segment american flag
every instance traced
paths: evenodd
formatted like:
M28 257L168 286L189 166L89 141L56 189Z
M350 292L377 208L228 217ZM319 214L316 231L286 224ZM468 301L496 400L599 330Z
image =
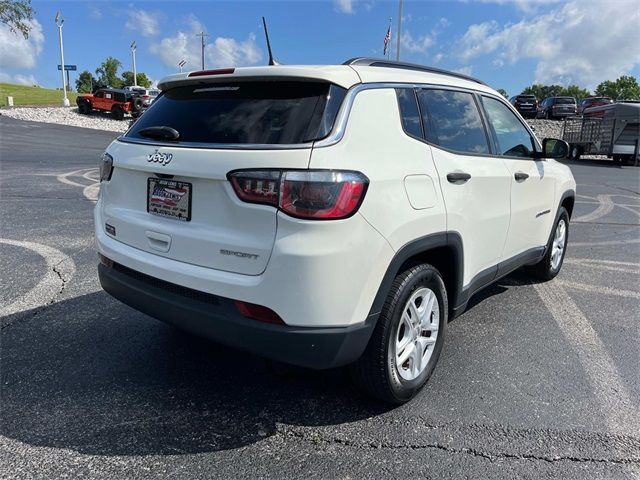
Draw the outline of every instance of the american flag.
M388 29L386 34L384 38L384 46L383 55L387 55L387 53L388 47L391 41L391 23L389 23Z

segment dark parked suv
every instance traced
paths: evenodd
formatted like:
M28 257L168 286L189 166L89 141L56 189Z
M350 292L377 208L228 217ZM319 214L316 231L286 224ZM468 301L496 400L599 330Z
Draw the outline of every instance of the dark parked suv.
M577 111L577 103L574 97L556 96L558 97L548 97L541 103L537 114L537 118L556 119L564 117L576 115Z
M608 97L589 97L582 100L578 106L577 113L580 114L584 113L584 110L591 107L606 105L614 103L612 99Z
M524 118L535 118L537 114L538 106L538 100L535 95L529 94L523 94L512 97L509 101Z

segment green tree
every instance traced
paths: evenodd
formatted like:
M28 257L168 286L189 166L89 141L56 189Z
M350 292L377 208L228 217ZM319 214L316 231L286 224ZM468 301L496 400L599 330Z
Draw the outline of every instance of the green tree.
M508 99L509 98L508 94L505 89L500 88L496 90L499 93L503 96Z
M93 88L97 83L97 81L89 71L85 70L85 71L81 72L75 82L76 84L76 91L79 93L91 93Z
M574 97L579 100L591 96L591 92L588 90L580 87L576 85L572 85L563 88L559 94L563 96L569 96Z
M596 87L595 93L599 96L606 96L616 100L620 100L624 99L629 100L636 100L640 99L640 86L636 78L632 76L620 76L617 80L613 81L608 80L601 83Z
M99 83L103 85L107 85L114 88L120 88L123 86L123 82L118 76L118 71L121 66L121 62L115 58L109 56L95 71Z
M141 72L136 72L137 85L142 87L149 88L152 84L151 80L147 77L145 73ZM133 72L129 71L126 71L121 74L124 86L129 86L134 85L133 76Z
M32 20L34 12L31 6L31 0L0 0L0 23L9 26L10 31L15 33L19 32L27 39L30 29L30 25L28 22Z
M558 95L562 92L563 88L561 85L550 85L534 84L530 86L523 89L522 94L532 94L536 96L540 100L549 97Z

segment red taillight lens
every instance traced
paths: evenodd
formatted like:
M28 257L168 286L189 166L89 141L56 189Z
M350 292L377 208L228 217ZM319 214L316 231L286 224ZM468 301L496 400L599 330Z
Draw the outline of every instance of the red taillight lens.
M291 216L304 219L344 219L354 214L362 202L368 185L368 178L359 172L314 170L294 171L237 171L229 174L229 178L238 197L245 202L266 204L279 207L282 211Z
M150 96L148 95L143 95L141 98L146 100L150 98Z
M320 219L339 219L348 217L356 211L362 201L368 183L367 179L361 174L353 172L313 171L290 171L283 174L280 208L286 213L297 218Z
M240 199L246 202L268 204L277 206L279 201L279 188L281 173L280 171L241 171L230 174L229 177L236 193Z
M251 319L267 323L274 324L285 325L282 319L272 310L266 307L259 305L241 301L235 301L234 303L238 311L244 316Z

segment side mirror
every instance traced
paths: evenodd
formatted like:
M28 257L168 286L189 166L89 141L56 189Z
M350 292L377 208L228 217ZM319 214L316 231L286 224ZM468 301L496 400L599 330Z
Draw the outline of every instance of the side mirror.
M542 152L535 155L536 158L551 158L558 159L567 157L569 153L569 144L563 140L552 138L545 138L542 143Z

